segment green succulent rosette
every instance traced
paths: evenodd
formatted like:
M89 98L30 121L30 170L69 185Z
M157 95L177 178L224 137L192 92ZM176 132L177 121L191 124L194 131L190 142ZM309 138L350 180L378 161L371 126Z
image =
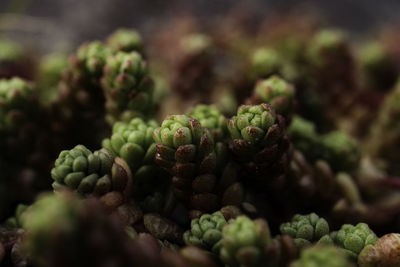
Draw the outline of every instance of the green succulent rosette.
M307 53L309 59L311 64L317 67L326 67L329 62L334 55L338 56L342 54L345 49L347 49L347 42L346 37L344 33L340 31L332 29L325 29L325 30L318 31L310 42Z
M290 118L293 111L294 105L295 90L293 86L289 83L283 79L278 76L274 75L267 79L259 80L256 84L252 95L249 101L253 104L257 104L264 103L271 104L274 108L276 112L280 114L286 118Z
M114 152L118 156L122 157L128 164L133 172L135 172L143 165L153 165L154 156L156 151L155 148L156 144L153 138L153 132L158 126L157 122L153 120L145 121L140 118L135 118L127 122L116 122L113 127L111 138L103 140L103 147L107 148Z
M185 232L183 237L186 245L192 245L204 249L211 251L217 255L222 244L222 229L227 223L226 219L220 211L218 211L212 214L203 214L200 218L191 220L191 229Z
M43 106L38 102L35 88L28 82L16 77L8 79L0 79L0 179L0 220L4 220L6 216L10 216L10 212L14 209L15 204L27 201L27 196L47 187L47 182L43 179L48 171L48 164L52 164L49 155L53 148L52 138L49 141L49 118Z
M327 222L324 218L320 218L317 214L313 213L306 215L301 215L297 214L292 218L291 222L281 224L280 229L281 233L291 236L294 240L299 250L307 246L309 246L313 243L318 241L323 242L326 240L330 243L329 232L329 226Z
M23 48L17 43L9 39L5 39L3 38L1 39L0 40L0 65L4 62L10 62L17 61L23 58L24 52L23 53Z
M16 77L9 79L0 79L0 162L6 160L2 169L4 177L7 177L6 169L10 168L11 164L27 164L18 168L26 167L34 153L41 156L48 152L49 148L43 147L43 138L45 138L48 125L48 117L44 110L43 106L38 103L34 88L28 82Z
M318 144L319 154L320 158L326 160L335 171L345 171L352 172L358 167L360 159L360 154L361 154L359 145L357 141L348 135L342 132L338 131L333 131L327 134L326 134L319 137Z
M305 53L311 78L307 85L317 92L318 96L326 109L324 112L333 120L337 120L337 113L342 114L348 110L348 106L355 96L354 92L357 87L355 79L355 63L351 52L349 43L344 33L338 30L330 29L325 29L316 33L310 42Z
M147 117L153 112L153 98L154 84L152 80L148 75L147 65L140 54L136 52L117 52L116 54L108 57L104 69L104 75L102 78L101 83L105 92L106 100L107 121L111 124L119 120L128 121L136 116Z
M142 38L138 32L134 30L127 29L121 28L112 33L107 39L107 43L106 41L108 47L115 51L120 51L127 52L138 51L140 52L143 48L143 43Z
M221 141L226 138L227 134L227 120L220 110L213 106L200 104L194 107L188 114L190 116L199 121L202 126L209 129L213 135L216 141Z
M354 259L357 260L359 254L366 246L370 245L374 245L378 239L375 233L371 230L367 224L363 223L359 223L355 226L348 224L344 224L339 231L330 233L330 235L333 240L335 244L344 249L346 253Z
M359 144L355 139L341 131L332 131L322 135L318 134L315 129L315 125L311 122L304 119L296 115L287 130L287 131L295 148L303 152L307 159L311 161L322 159L328 162L331 167L336 171L345 171L352 172L357 169L360 159L361 152Z
M116 122L113 126L113 131L111 138L103 140L102 145L112 151L117 156L122 158L126 161L130 168L134 177L133 182L133 193L134 197L141 199L154 192L156 188L162 187L168 179L162 179L162 176L166 176L155 163L154 159L156 152L156 143L153 138L153 131L159 126L154 120L145 121L140 118L135 118L128 122Z
M57 91L57 86L62 77L63 71L67 68L68 64L68 59L66 55L62 53L53 53L43 57L39 64L37 76L37 85L40 90L40 99L45 103L49 103L53 101L56 97Z
M200 122L186 115L170 115L162 122L161 127L154 130L153 135L154 139L157 143L155 161L159 166L167 170L174 176L172 181L174 193L177 198L183 201L188 205L197 210L201 210L205 212L215 211L218 207L218 197L212 193L217 182L217 178L215 175L217 163L217 159L214 140L212 135L208 129L201 126Z
M317 245L303 250L299 259L291 264L290 267L317 267L321 266L328 267L355 267L349 259L347 255L340 249L334 246L329 246Z
M93 77L98 77L102 75L103 69L106 62L107 56L112 52L105 46L101 42L95 41L94 42L88 43L81 46L77 51L76 55L80 66Z
M317 159L318 149L318 144L319 136L315 128L315 124L297 115L295 115L292 120L287 130L289 137L295 148L299 150L305 155L307 159L313 161Z
M256 49L252 55L250 60L251 68L250 72L253 79L261 78L265 78L271 75L279 73L282 66L282 58L280 54L276 49L268 47L263 47Z
M208 53L210 49L212 49L213 44L211 39L208 35L200 33L192 33L183 37L180 42L180 46L182 50L186 53L195 55L198 54Z
M254 220L254 221L245 216L240 216L229 222L229 224L224 227L222 233L222 244L220 250L220 258L226 265L234 267L239 266L266 266L268 262L266 258L265 251L270 244L272 239L271 239L269 227L266 221L261 219Z
M200 33L191 33L185 35L180 38L176 55L176 57L171 60L171 69L170 78L171 84L170 88L183 99L191 99L207 101L211 95L215 79L215 62L212 56L214 48L214 45L210 36Z
M19 78L15 77L10 79L0 79L0 131L15 131L20 124L24 121L29 114L29 110L33 108L32 107L34 96L34 90L32 86L27 82ZM24 113L28 112L28 114Z
M339 114L347 114L348 107L356 96L355 92L358 87L355 77L355 61L353 57L347 37L342 31L331 29L325 29L316 33L309 43L305 53L311 78L308 82L308 87L316 92L325 109L324 111L331 120L336 120Z
M285 123L283 117L276 113L273 107L269 104L262 104L260 105L243 105L238 108L237 115L228 120L228 127L232 140L230 145L230 149L235 160L243 166L250 176L262 178L260 182L265 182L270 179L277 177L285 173L291 157L291 145L288 137L285 131ZM263 177L269 177L266 179Z
M9 218L5 221L5 225L6 227L15 228L21 228L21 218L23 213L27 210L28 206L24 204L20 204L16 207L14 216Z
M121 158L115 158L113 152L105 148L92 152L83 145L78 145L70 150L65 150L61 152L55 162L55 166L51 171L51 175L54 181L52 186L55 191L67 189L78 192L83 195L91 195L102 196L113 191L119 192L126 196L130 194L131 186L131 176L129 168Z
M361 47L358 56L358 61L360 65L362 71L365 77L367 87L377 90L389 90L394 84L397 78L397 71L392 58L387 49L385 49L384 45L378 42L371 42L366 44Z
M25 232L22 247L24 254L28 256L29 262L37 266L43 267L58 266L75 266L79 267L88 266L101 266L106 262L110 261L114 263L118 266L135 266L134 257L131 252L130 248L133 244L131 238L125 233L125 229L117 219L105 213L99 202L94 199L83 200L71 194L66 194L48 194L40 196L25 212L22 217L22 225Z
M68 67L63 74L63 79L66 83L68 87L75 90L79 89L83 90L87 90L90 88L99 86L99 81L103 73L103 69L106 63L106 59L111 53L110 49L105 46L99 41L93 41L93 42L82 44L78 49L76 53L70 56Z
M36 66L34 56L27 46L6 37L4 34L0 38L0 78L5 78L20 77L29 80L34 80L35 70Z

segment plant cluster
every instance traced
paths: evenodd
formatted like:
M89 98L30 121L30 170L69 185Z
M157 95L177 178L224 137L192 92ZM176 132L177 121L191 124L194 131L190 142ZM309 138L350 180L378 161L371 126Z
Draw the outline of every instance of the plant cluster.
M203 29L170 25L147 43L138 32L127 29L117 30L104 41L94 41L83 44L68 57L55 53L42 58L33 77L12 71L24 56L24 51L0 40L0 197L0 266L32 267L75 266L156 266L201 267L228 266L233 267L396 266L400 265L400 212L399 183L400 105L400 83L395 80L400 71L400 56L384 41L376 41L356 50L342 31L328 29L290 30L277 23L274 30L267 28L252 36L245 26L238 28L233 16L224 26L238 31L236 35L224 28Z

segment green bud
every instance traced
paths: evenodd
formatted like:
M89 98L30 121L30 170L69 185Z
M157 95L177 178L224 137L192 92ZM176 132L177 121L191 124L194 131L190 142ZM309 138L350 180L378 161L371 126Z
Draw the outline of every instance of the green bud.
M280 225L280 230L282 234L286 234L294 238L295 243L302 247L306 244L310 244L319 240L329 234L329 225L325 219L320 217L314 213L307 215L298 215L298 214L293 217L291 222L284 223Z
M251 99L254 104L263 103L271 104L275 108L276 112L284 116L290 116L293 110L295 91L294 87L283 79L275 75L267 79L259 80L256 84L254 90L253 95Z
M143 47L143 42L141 37L139 33L133 30L125 29L118 29L110 35L107 39L107 46L116 51L132 52L133 51L141 51Z
M216 108L212 106L204 105L198 105L190 111L188 115L199 121L202 126L208 128L212 133L216 141L219 141L225 138L227 131L227 121L224 115Z
M239 216L223 228L222 246L220 250L220 259L226 264L230 266L260 266L267 263L264 252L270 243L271 241L270 231L266 221L259 219L254 221L244 216Z
M331 165L334 170L339 171L352 171L357 168L359 163L360 157L360 149L358 144L356 140L349 136L344 133L337 131L333 131L320 137L318 143L319 143L320 157L325 160Z
M106 58L110 53L110 52L101 42L96 41L82 45L78 50L77 53L78 60L81 61L87 72L96 77L101 76L105 64Z
M101 81L102 86L106 93L106 108L109 116L111 124L123 118L125 121L133 117L127 118L128 114L139 114L143 117L147 116L151 113L153 105L153 94L154 84L148 75L147 64L139 53L134 51L129 53L120 51L113 55L107 57L106 64L104 68L104 75Z
M363 223L360 223L355 226L348 224L344 224L338 232L333 234L333 239L336 244L341 247L345 249L347 253L356 259L363 248L368 245L374 245L378 239L374 232L369 228L367 224Z
M290 267L315 267L319 266L330 267L351 267L353 266L351 262L348 258L346 254L340 249L336 247L332 246L324 246L319 245L303 250L301 254L299 259L290 265Z
M105 148L98 150L93 153L81 144L68 151L66 150L61 152L58 158L55 162L55 166L51 171L52 178L56 181L53 184L53 189L56 191L67 188L74 190L83 195L94 193L98 195L102 195L107 193L111 190L124 191L127 184L125 172L114 171L123 168L114 162L115 157L112 151Z
M282 59L278 52L274 48L263 47L254 51L251 58L251 71L255 77L261 78L262 77L267 77L270 75L278 73L282 63Z
M367 86L373 89L382 90L389 90L394 84L397 78L397 71L393 61L389 52L385 49L384 45L378 42L372 42L366 44L361 47L359 54L359 62L361 66L361 69L365 75Z
M340 31L336 30L323 30L315 34L315 35L311 41L307 51L307 55L311 63L312 64L317 67L325 67L327 63L327 57L340 55L344 47L346 47L347 43L346 37L344 33Z
M250 144L255 144L260 143L270 127L275 123L276 117L274 110L271 105L264 104L254 106L248 105L243 105L239 107L237 115L230 119L228 123L228 129L233 139L243 139Z
M206 249L218 254L221 245L222 233L222 229L227 223L222 213L218 211L212 214L206 214L202 215L199 219L193 219L191 223L191 230L186 231L184 235L184 240L187 245L193 245L201 248Z

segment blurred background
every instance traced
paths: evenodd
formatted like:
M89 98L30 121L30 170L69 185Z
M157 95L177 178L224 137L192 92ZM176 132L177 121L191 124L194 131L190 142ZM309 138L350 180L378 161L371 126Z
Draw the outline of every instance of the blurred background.
M84 40L102 39L118 27L132 27L140 30L144 37L150 36L169 20L189 13L197 17L202 25L216 24L234 9L246 10L253 23L264 21L275 14L313 14L323 26L334 26L350 31L356 36L375 32L386 25L396 25L399 21L400 1L394 0L377 1L371 0L353 0L327 1L311 0L307 1L287 0L253 0L249 1L219 0L212 1L196 0L189 1L179 0L164 1L160 0L141 0L137 1L115 0L9 0L0 0L0 32L31 46L41 53L61 49L59 48L71 50Z

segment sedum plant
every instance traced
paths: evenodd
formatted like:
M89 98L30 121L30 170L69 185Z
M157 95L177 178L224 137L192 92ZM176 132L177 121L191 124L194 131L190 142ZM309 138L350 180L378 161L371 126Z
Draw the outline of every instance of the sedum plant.
M214 253L218 254L222 243L222 229L227 223L226 219L220 211L218 211L212 214L203 214L200 218L191 220L191 229L185 232L184 236L184 240L187 245L193 245L205 249L212 251Z

